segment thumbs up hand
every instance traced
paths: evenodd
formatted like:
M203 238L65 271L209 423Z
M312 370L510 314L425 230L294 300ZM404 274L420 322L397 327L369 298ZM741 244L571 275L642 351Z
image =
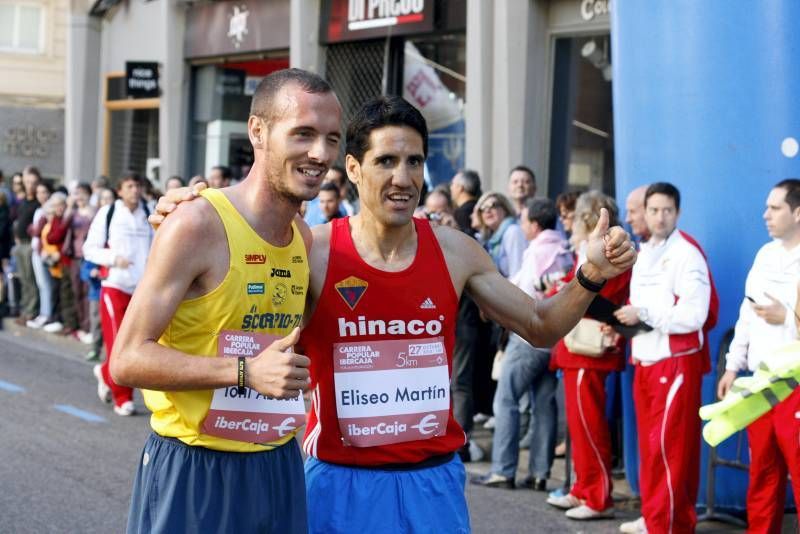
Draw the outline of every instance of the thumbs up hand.
M263 394L274 398L283 399L295 398L303 392L309 389L309 371L310 359L306 356L294 353L293 348L300 336L300 329L296 328L287 336L275 341L257 356L248 360L248 386Z
M609 214L605 208L601 208L600 217L595 228L588 237L587 244L587 263L584 269L584 274L592 280L596 281L600 278L608 279L618 275L631 268L636 261L637 253L628 233L618 226L609 228Z

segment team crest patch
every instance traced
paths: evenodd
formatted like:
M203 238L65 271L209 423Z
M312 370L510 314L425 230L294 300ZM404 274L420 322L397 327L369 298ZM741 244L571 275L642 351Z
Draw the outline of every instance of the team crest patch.
M353 276L351 276L335 284L335 288L351 310L354 310L356 306L366 291L368 286L368 282Z

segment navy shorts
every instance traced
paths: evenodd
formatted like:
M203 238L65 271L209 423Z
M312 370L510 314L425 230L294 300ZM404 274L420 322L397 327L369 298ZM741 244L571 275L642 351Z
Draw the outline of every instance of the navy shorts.
M309 529L310 534L341 534L386 532L407 534L411 533L466 534L470 532L469 515L465 495L465 468L457 454L453 459L441 465L410 470L387 470L344 466L324 462L312 457L308 458L305 466L308 489Z
M302 459L296 440L270 451L250 453L224 452L186 445L175 439L151 434L144 447L134 485L127 527L128 534L197 532L208 533L307 533L306 497Z

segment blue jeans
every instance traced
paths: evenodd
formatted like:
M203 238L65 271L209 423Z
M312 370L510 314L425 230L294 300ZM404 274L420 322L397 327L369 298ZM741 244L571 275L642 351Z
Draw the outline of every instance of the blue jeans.
M530 391L533 405L533 438L530 449L529 475L541 479L548 479L553 461L556 437L557 411L555 395L557 384L555 373L549 370L550 352L532 347L517 335L511 335L507 345L493 405L495 420L495 425L492 452L492 473L511 478L515 476L519 455L519 399L526 391Z

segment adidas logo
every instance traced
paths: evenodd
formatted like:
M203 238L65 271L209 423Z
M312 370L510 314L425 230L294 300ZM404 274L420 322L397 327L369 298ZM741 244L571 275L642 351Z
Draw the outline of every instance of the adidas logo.
M430 298L426 298L420 306L420 309L436 309L436 306Z

